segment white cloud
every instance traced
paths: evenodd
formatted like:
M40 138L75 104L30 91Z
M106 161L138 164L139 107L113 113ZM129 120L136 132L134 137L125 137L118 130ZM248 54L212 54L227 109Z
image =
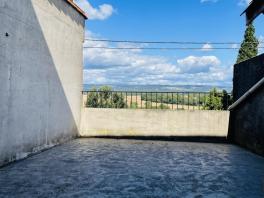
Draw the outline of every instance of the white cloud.
M212 51L213 46L211 44L207 43L203 45L201 50L204 51Z
M89 0L75 0L75 3L83 9L87 14L89 19L92 20L104 20L110 17L114 12L115 11L112 5L107 4L103 4L98 7L99 8L95 8L87 1Z
M84 78L84 82L88 84L159 84L163 85L174 84L217 84L222 85L227 83L231 84L232 78L232 72L225 66L221 65L221 61L215 56L190 56L175 60L170 58L157 55L150 55L144 54L144 52L140 50L117 50L95 49L85 49L84 52L85 61ZM107 42L96 42L86 41L85 46L98 46L111 47L122 46L124 47L131 46L131 44L113 45ZM95 38L104 39L88 32L90 38ZM133 44L132 47L140 47L142 46Z
M248 6L252 0L238 0L238 5L241 6ZM208 2L212 3L216 3L220 0L200 0L201 3L208 3Z
M183 59L177 60L177 62L183 73L202 73L209 72L211 67L215 67L220 65L221 63L219 59L217 57L213 56L203 56L199 57L193 56L189 56Z

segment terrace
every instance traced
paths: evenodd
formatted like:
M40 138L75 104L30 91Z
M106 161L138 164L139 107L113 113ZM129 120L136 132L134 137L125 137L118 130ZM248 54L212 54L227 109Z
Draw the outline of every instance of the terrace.
M155 92L98 90L82 91L83 47L86 14L71 0L7 1L0 2L0 23L5 33L0 35L0 75L0 131L0 197L113 197L264 197L264 158L259 156L264 156L264 113L263 109L264 87L264 55L258 56L236 65L234 69L234 96L226 92ZM180 47L153 48L149 47L118 47L84 46L85 49L126 50L201 50L201 47L188 48ZM223 50L227 48L217 47L213 49Z
M1 197L102 197L247 197L262 198L264 195L264 174L263 170L264 164L264 159L240 148L236 146L227 144L152 141L130 140L98 139L78 139L25 160L0 169L0 193Z

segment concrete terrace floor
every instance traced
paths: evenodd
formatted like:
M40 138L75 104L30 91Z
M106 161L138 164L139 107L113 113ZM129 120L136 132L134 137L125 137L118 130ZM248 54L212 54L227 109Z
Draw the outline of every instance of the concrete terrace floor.
M0 197L26 197L103 197L252 197L264 197L264 158L260 157L233 145L219 144L175 142L151 141L123 140L97 139L79 139L34 156L25 160L0 169Z

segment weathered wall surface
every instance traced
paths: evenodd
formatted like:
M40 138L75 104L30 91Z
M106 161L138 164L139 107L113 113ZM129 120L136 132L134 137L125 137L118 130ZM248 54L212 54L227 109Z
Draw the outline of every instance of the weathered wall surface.
M237 100L243 95L262 78L264 77L264 54L259 56L258 56L247 61L245 61L239 64L236 64L234 67L233 90L234 99L235 101Z
M84 108L82 114L81 131L80 135L84 137L99 136L125 136L156 137L164 136L165 137L226 137L228 132L229 112L225 111L183 111L161 110L142 110L138 109L134 110L124 109L100 109Z
M264 86L258 89L242 103L233 109L230 114L229 139L235 143L240 145L251 150L252 151L264 156ZM264 55L262 55L257 57L236 65L234 69L234 95L236 92L236 99L237 99L264 77Z
M0 165L26 156L30 153L40 150L65 141L78 135L80 120L82 98L81 94L82 86L82 72L83 60L82 45L84 37L84 18L63 0L1 0L0 5L0 113Z
M264 156L264 86L256 92L256 93L249 97L247 101L246 101L235 109L235 110L231 112L231 117L230 122L231 126L230 131L230 137L234 142L259 154Z

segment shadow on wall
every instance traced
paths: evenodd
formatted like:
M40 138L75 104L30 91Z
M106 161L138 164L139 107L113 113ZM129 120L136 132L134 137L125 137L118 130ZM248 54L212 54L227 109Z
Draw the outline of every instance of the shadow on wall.
M73 21L78 25L83 26L83 22L82 18L81 21L79 15L81 15L77 12L72 12L73 8L67 2L65 3L65 0L46 0L50 3L48 4L55 6L59 11L64 13L64 15L68 16L66 17L70 17L72 21ZM64 5L66 4L66 6L62 6L62 4ZM72 14L69 14L70 13Z
M264 156L264 105L264 87L263 85L257 89L248 97L240 104L233 109L230 113L230 117L228 139L233 142L258 154ZM234 66L234 97L236 101L242 96L257 83L264 77L264 54L238 64Z
M264 116L264 110L263 106L264 100L264 87L262 86L257 92L253 94L243 103L242 103L230 113L229 139L235 143L256 153L260 155L264 156L264 122L263 124Z
M76 49L82 48L77 44L82 43L82 39L74 37L75 32L65 26L70 22L65 20L60 16L56 16L58 10L62 10L66 13L71 16L71 19L78 18L73 11L68 11L69 5L62 0L34 1L27 0L23 1L11 0L1 0L0 7L0 19L1 29L0 42L2 46L0 52L0 159L0 165L25 157L29 154L68 140L78 135L79 122L80 118L82 71L82 67L76 64L81 64L82 60L76 60L82 56L72 53L73 49L68 45L63 38L64 35L72 36L72 42L76 41ZM41 8L49 8L53 3L53 8L48 11ZM80 25L81 18L74 21ZM2 35L2 32L7 32L9 36ZM60 49L62 45L64 49Z

